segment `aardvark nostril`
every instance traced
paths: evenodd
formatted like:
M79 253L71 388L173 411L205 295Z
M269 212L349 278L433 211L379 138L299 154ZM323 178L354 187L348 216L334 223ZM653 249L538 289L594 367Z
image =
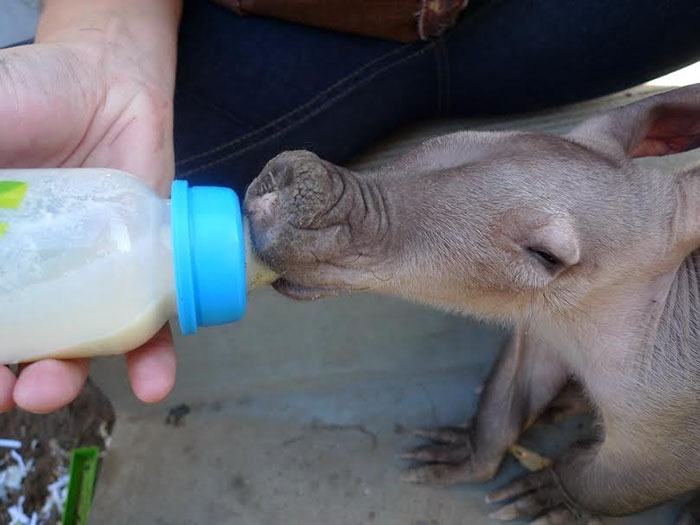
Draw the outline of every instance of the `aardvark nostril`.
M288 168L284 166L276 165L269 163L251 184L247 191L246 198L252 198L261 197L279 190L286 186L291 178L288 172Z
M271 171L262 175L257 188L257 196L262 196L266 194L274 192L277 188L277 187L274 175Z

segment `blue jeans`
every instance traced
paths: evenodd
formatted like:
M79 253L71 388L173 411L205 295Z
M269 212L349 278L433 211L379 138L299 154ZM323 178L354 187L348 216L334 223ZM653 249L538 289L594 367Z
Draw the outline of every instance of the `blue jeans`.
M696 0L474 0L458 25L439 40L408 45L337 33L259 17L240 17L205 0L190 0L186 5L181 32L175 106L175 146L178 176L200 184L230 185L241 193L269 159L285 149L308 149L333 162L342 163L380 137L413 120L439 116L458 116L526 111L600 96L636 85L700 59L700 2Z

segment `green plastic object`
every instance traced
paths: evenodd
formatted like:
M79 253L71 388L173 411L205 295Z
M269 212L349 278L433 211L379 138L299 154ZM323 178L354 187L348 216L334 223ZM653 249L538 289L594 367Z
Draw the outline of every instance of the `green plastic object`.
M99 458L99 447L86 447L73 450L70 466L68 492L62 521L62 525L87 525L95 487Z

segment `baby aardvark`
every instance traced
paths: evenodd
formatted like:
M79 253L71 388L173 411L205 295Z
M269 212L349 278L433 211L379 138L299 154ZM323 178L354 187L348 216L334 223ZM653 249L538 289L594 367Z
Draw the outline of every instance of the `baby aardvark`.
M302 151L283 153L269 163L248 190L246 201L254 243L263 260L282 276L274 285L279 292L302 300L362 290L397 295L448 310L514 324L514 337L492 372L471 426L440 429L423 434L433 442L406 454L423 464L405 474L409 482L445 484L486 481L495 475L507 451L573 377L582 385L602 425L596 441L573 445L548 468L520 478L490 495L491 502L509 502L492 515L499 519L540 518L538 523L572 523L596 514L620 515L635 512L700 488L700 166L673 174L632 163L634 157L672 154L700 146L700 84L659 95L591 118L564 137L518 132L462 132L429 140L397 161L370 173L355 173ZM696 523L688 512L683 523Z

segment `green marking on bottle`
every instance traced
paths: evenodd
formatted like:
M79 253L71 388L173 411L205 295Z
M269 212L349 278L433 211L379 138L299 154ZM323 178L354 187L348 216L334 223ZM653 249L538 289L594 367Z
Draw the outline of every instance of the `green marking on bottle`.
M14 181L0 181L0 208L17 209L19 208L25 196L27 188L27 183Z
M0 240L8 230L9 229L9 225L8 223L0 222Z

